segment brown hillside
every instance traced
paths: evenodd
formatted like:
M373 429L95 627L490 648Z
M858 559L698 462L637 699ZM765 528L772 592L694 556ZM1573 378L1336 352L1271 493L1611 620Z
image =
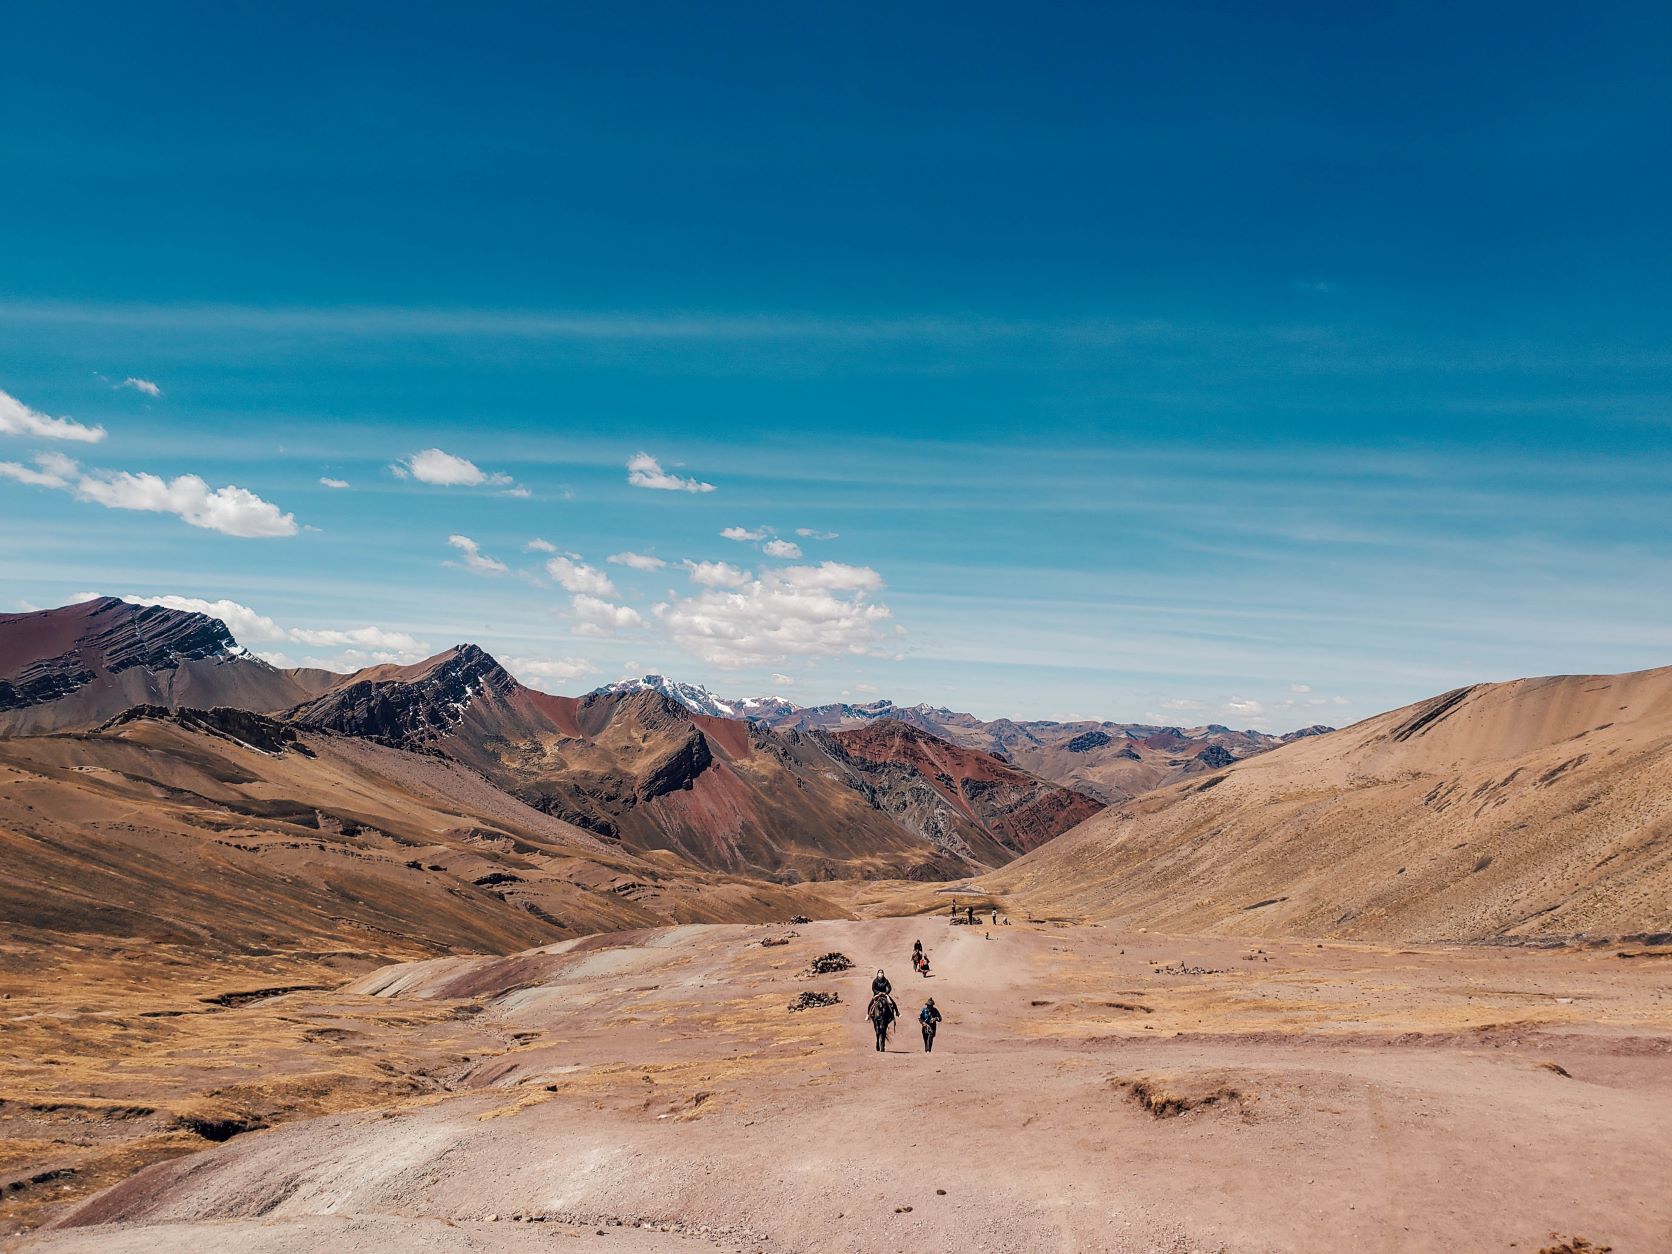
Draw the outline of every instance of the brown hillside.
M1623 675L1548 677L1460 689L1321 737L1307 739L1115 808L982 882L1021 895L1037 910L1074 913L1174 931L1259 935L1321 935L1408 940L1637 932L1672 929L1672 668Z

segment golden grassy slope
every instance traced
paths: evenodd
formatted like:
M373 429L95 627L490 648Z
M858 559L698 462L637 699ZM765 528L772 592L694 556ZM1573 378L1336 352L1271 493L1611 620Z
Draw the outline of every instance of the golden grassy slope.
M1337 936L1404 940L1633 932L1672 929L1672 668L1623 675L1546 677L1462 689L1250 760L1107 811L1041 850L980 881L1035 908L1197 933Z

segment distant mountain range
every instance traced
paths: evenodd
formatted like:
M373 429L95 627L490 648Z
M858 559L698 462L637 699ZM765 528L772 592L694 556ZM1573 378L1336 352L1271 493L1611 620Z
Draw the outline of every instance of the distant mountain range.
M223 708L266 715L272 730L241 723L248 738L345 737L464 765L511 798L637 854L673 854L684 865L781 881L854 877L943 878L998 866L1067 830L1101 808L1097 798L1047 781L977 748L938 741L899 722L895 732L775 725L751 715L761 703L722 704L701 690L656 677L577 697L552 696L526 687L475 645L459 645L417 664L376 666L350 674L275 668L241 648L221 621L199 614L105 598L55 610L0 616L0 734L87 733L129 724L133 709L211 712ZM183 727L233 726L226 718L193 717Z
M245 951L347 936L368 953L514 948L588 931L679 921L755 920L841 911L842 880L973 880L1026 908L1182 931L1438 939L1670 929L1667 796L1672 795L1672 670L1527 680L1460 689L1329 734L1313 727L1282 737L1225 728L977 719L948 710L883 702L805 707L774 698L732 702L655 676L573 698L532 691L476 646L460 645L411 666L378 666L350 674L276 668L246 652L217 619L108 599L0 618L0 853L13 873L0 885L0 910L19 933L206 938Z
M903 722L960 746L998 757L1038 776L1114 804L1188 776L1214 770L1293 741L1335 730L1319 724L1278 735L1211 724L1194 727L1090 721L989 720L927 704L900 706L886 700L801 707L780 696L725 700L704 688L653 674L596 688L595 695L655 691L699 714L756 721L777 729L847 731L885 720Z

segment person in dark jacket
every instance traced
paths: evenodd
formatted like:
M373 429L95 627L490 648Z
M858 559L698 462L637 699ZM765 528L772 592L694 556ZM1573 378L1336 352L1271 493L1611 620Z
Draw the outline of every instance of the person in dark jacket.
M925 1052L932 1052L935 1035L942 1016L931 996L920 1012L919 1017L922 1030Z
M882 969L878 969L871 985L871 990L874 995L879 993L887 995L892 993L892 986Z

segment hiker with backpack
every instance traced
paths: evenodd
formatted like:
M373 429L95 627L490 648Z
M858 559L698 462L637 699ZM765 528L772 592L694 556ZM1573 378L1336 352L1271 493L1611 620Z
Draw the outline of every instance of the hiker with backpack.
M932 1052L935 1035L942 1016L931 996L920 1011L919 1019L922 1029L925 1053Z

